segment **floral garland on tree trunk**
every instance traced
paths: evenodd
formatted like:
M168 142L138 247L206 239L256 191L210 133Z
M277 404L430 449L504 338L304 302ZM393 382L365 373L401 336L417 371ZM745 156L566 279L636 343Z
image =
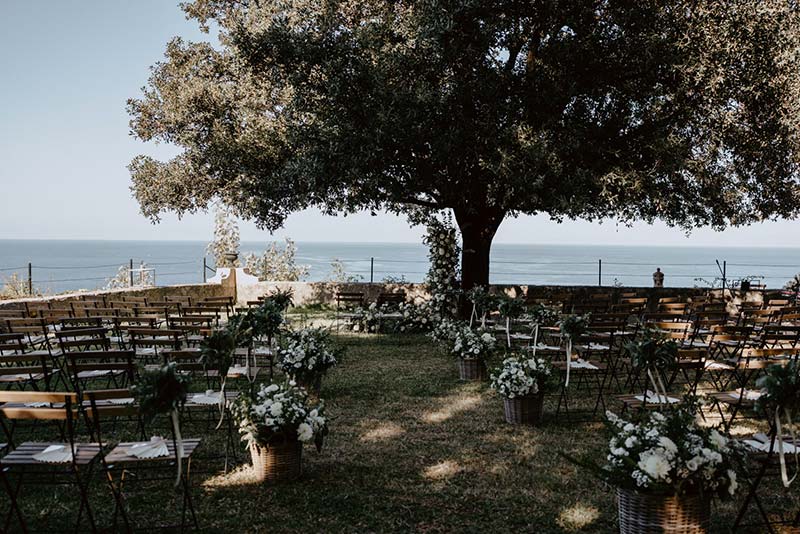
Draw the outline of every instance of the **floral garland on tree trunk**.
M458 308L458 295L457 291L459 274L460 274L459 265L461 250L458 233L451 216L447 214L442 219L431 217L427 223L427 230L423 241L429 248L429 255L430 267L426 279L434 305L443 317L451 317L457 314Z

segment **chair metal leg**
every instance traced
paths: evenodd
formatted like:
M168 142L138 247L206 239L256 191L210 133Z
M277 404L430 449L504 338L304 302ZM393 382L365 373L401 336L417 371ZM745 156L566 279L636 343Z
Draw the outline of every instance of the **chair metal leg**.
M18 496L20 492L22 484L23 472L18 473L16 487L12 488L6 473L6 469L0 469L0 476L2 477L4 486L10 498L10 507L4 523L3 532L9 532L12 516L16 515L19 524L22 532L28 532L28 530L20 509L19 510Z

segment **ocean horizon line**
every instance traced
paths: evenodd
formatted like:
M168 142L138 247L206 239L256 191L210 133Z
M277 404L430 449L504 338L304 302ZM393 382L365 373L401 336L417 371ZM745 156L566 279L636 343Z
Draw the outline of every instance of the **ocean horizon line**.
M654 243L650 244L628 243L591 243L583 242L567 243L529 242L513 242L497 241L492 245L515 246L590 247L596 248L605 247L640 248L704 248L727 249L800 249L800 246L789 245L761 244L710 244L706 243L666 244ZM127 242L132 243L207 243L211 240L195 239L126 239L84 238L10 238L0 237L0 242L23 242L27 241L46 242L105 243ZM414 245L425 246L419 241L375 241L371 240L353 241L320 241L291 239L295 244L333 245L337 244L348 245ZM256 243L260 242L267 244L275 242L279 243L285 241L285 238L277 238L272 240L242 239L241 243Z

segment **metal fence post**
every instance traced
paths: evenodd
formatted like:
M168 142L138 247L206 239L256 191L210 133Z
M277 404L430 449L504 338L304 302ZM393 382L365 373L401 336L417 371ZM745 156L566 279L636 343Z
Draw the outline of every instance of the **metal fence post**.
M602 259L598 259L598 286L602 288Z
M207 279L206 277L207 263L206 257L204 255L203 259L203 263L202 276L203 283L206 283Z
M373 283L374 279L374 257L371 257L370 260L370 283Z
M129 287L133 287L134 285L133 264L133 259L130 259L129 266Z
M30 261L28 264L28 294L33 297L33 293L32 272L32 264Z
M722 280L723 286L723 298L724 296L724 292L726 288L727 283L726 268L726 260L723 260L723 282Z

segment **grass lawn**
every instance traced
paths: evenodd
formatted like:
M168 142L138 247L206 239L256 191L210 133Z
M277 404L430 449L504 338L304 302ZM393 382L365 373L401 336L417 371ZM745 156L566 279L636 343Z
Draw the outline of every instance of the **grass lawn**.
M455 361L438 351L429 339L419 336L366 336L344 335L339 338L349 348L343 363L324 380L323 390L332 429L321 454L306 446L302 480L270 488L252 483L245 463L222 475L222 461L206 457L222 450L223 435L198 422L185 424L184 437L204 437L200 458L193 463L193 495L200 525L203 531L305 532L611 532L617 529L614 492L558 455L559 450L577 456L589 451L600 460L606 455L607 439L601 422L577 423L554 419L554 398L544 405L550 417L538 428L517 428L504 423L501 399L484 384L458 382ZM74 497L71 490L33 489L26 487L22 498L31 528L66 529L74 522ZM175 498L168 480L129 492L130 514L141 523L169 518ZM92 501L100 525L108 524L113 502L98 473L92 484ZM777 489L773 479L765 505L772 509L796 510L798 500ZM715 531L726 532L738 507L737 502L713 505ZM243 451L238 460L250 461Z

